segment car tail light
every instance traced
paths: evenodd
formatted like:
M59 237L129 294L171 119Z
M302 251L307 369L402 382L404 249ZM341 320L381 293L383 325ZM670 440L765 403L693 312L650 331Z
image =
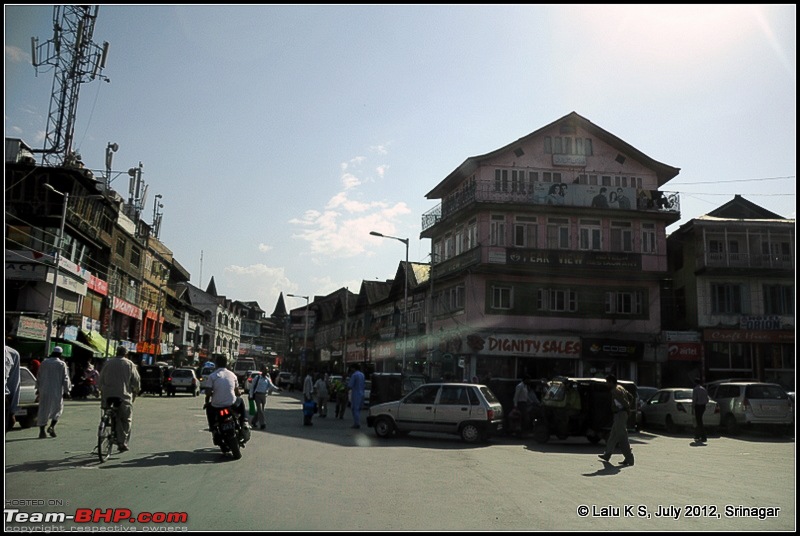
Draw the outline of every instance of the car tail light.
M682 403L678 403L676 404L678 412L682 412L686 413L687 411L683 404Z
M751 410L751 406L749 400L746 398L744 398L742 402L742 409L745 411L749 411Z
M487 419L490 421L494 420L495 413L494 410L490 409L488 409L487 412Z
M719 405L720 404L715 404L714 407L714 414L719 414L721 411Z

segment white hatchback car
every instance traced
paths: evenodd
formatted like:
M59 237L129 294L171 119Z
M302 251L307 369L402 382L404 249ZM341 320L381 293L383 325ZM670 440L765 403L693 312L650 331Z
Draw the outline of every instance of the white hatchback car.
M377 436L383 438L389 437L396 433L401 434L412 432L434 432L460 435L465 442L474 443L486 439L502 429L503 413L500 401L486 385L459 383L429 383L418 387L399 400L370 406L367 421L368 426L373 427Z
M667 388L656 391L642 406L642 428L656 426L665 428L670 434L683 429L693 429L695 422L692 406L692 388ZM703 416L704 426L708 429L717 429L720 425L720 409L716 401L710 399Z

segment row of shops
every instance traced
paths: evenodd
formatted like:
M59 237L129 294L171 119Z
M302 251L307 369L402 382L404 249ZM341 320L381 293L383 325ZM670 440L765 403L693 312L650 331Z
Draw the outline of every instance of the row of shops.
M559 375L577 377L603 377L610 374L635 381L639 384L664 387L692 385L693 379L699 377L705 382L728 378L750 378L778 383L788 390L794 390L794 333L788 330L738 329L706 329L702 331L666 331L648 340L606 338L563 335L538 335L479 332L439 338L439 344L431 345L426 337L408 338L404 357L403 340L350 343L343 361L341 351L320 351L318 357L322 368L338 373L354 362L371 372L397 372L402 370L404 361L408 371L436 379L474 379L485 382L493 378L521 378L525 373L534 378L551 378Z

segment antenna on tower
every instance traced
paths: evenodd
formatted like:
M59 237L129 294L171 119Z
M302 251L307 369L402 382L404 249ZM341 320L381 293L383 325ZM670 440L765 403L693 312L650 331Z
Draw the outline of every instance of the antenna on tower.
M37 38L32 38L32 63L38 73L39 66L47 65L54 67L53 81L44 148L35 150L42 153L42 165L58 166L73 163L77 165L77 159L74 154L73 141L78 98L81 84L99 78L107 82L111 81L101 73L105 66L110 43L104 42L102 48L92 41L95 22L99 6L75 5L55 5L53 14L54 38L40 45Z

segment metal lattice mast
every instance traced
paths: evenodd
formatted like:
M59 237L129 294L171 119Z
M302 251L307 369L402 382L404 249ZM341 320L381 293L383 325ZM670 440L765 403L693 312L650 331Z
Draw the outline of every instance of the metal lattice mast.
M72 157L75 121L80 85L95 79L110 81L100 73L105 66L109 44L105 41L102 47L94 43L92 37L99 6L56 5L53 10L54 34L52 39L40 45L37 38L32 38L32 62L38 73L38 68L45 65L54 67L54 72L45 143L42 153L42 165L61 165L69 162Z

